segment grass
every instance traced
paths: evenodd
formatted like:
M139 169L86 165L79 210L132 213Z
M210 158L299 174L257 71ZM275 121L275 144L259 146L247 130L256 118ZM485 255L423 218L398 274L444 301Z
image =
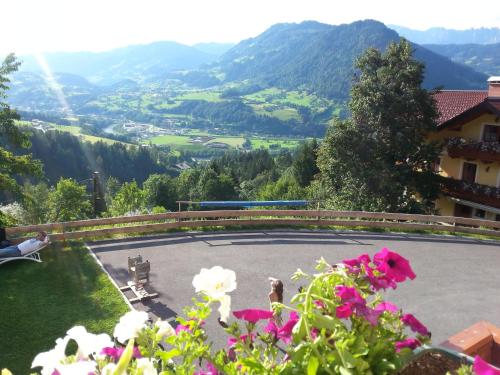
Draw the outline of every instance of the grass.
M220 98L220 97L218 92L212 91L193 91L176 97L175 100L202 100L210 102L220 102L224 100Z
M251 138L250 140L253 149L257 149L262 148L269 149L272 145L276 145L276 144L280 145L280 148L292 149L298 147L301 142L303 142L303 140L298 140L276 139L265 139Z
M76 325L84 325L90 332L111 334L114 326L121 315L128 311L128 307L118 292L81 242L73 242L65 247L59 244L54 244L42 251L43 264L25 261L14 261L1 266L0 275L1 286L0 291L0 333L0 368L8 368L15 374L28 374L33 359L38 353L52 349L57 338L64 336L67 330Z

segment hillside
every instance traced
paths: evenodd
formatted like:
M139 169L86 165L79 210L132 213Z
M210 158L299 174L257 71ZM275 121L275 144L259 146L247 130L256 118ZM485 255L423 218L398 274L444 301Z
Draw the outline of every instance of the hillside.
M500 43L484 45L478 44L464 44L460 45L454 44L431 44L425 45L426 48L439 54L447 57L453 61L470 67L478 71L491 76L496 76L500 74Z
M267 86L274 86L290 89L304 88L331 98L343 99L347 98L354 73L353 62L369 46L384 50L390 42L399 40L398 34L378 21L366 20L343 25L333 26L310 21L297 24L277 24L258 36L241 42L221 57L218 68L223 71L227 81L244 80L253 80ZM484 75L466 67L457 64L423 47L415 45L415 56L427 65L424 85L428 88L443 86L449 89L465 89L482 88L486 79Z
M127 79L132 79L141 81L147 78L161 76L171 71L197 68L216 59L217 55L205 52L201 49L184 45L174 42L165 41L142 45L129 46L100 53L84 52L68 53L70 52L50 53L44 54L43 57L52 72L65 72L79 75L94 83L102 85L109 85ZM33 56L21 56L22 64L21 71L41 72L41 68L37 59Z
M500 28L484 28L461 30L457 30L441 28L432 28L423 31L410 29L405 27L393 25L389 25L390 28L394 30L400 35L417 44L468 44L472 43L477 44L485 44L500 43Z

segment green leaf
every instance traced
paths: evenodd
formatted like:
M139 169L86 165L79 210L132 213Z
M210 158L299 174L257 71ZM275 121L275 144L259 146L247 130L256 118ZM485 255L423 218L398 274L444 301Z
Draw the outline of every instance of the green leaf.
M293 340L294 344L298 344L306 335L307 333L305 320L303 315L299 320L299 322L294 326L292 330Z
M181 352L177 349L173 349L167 352L165 351L159 351L155 353L155 357L157 357L161 358L162 361L167 362L174 357L181 355Z
M315 327L321 329L323 328L333 330L334 327L336 322L334 318L330 316L325 315L315 314L313 320L314 318L314 323L313 323Z
M317 357L315 356L311 356L309 359L309 360L307 368L307 374L310 375L316 375L318 367L319 367L319 361Z

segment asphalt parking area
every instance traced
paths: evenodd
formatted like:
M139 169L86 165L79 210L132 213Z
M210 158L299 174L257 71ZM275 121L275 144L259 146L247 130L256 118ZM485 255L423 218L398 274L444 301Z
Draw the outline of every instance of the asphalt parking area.
M300 285L291 281L290 277L297 268L313 273L316 260L322 257L333 264L366 252L372 255L385 246L409 259L417 278L402 284L395 290L385 291L386 299L402 307L405 312L412 313L431 330L434 344L438 344L450 336L480 320L486 320L500 326L500 242L456 237L377 233L294 230L270 231L218 232L182 233L151 237L94 242L89 245L107 271L120 287L126 284L129 278L126 258L140 254L151 263L150 290L159 293L159 297L148 302L133 304L136 309L147 311L153 318L172 319L178 314L182 315L182 308L190 303L195 294L191 279L202 269L217 265L234 270L237 276L237 288L232 294L232 310L247 308L268 308L269 276L283 279L285 287L284 302L288 302ZM206 325L208 333L214 339L216 346L224 344L226 335L215 321L218 314L215 310L211 319Z

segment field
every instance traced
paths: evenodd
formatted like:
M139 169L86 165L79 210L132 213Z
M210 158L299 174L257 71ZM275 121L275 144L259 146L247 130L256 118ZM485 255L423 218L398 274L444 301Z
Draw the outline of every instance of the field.
M246 138L239 136L224 136L214 135L206 132L198 131L197 132L193 131L186 135L164 135L151 138L150 140L153 144L160 145L169 145L173 151L177 150L178 151L182 150L199 151L209 149L209 145L212 143L223 143L228 145L230 149L241 149ZM295 148L304 140L298 139L274 138L247 137L251 143L251 149L258 149L262 148L267 149L274 150L282 148L291 149ZM189 141L196 139L204 139L199 137L209 137L210 139L206 141L194 143Z

